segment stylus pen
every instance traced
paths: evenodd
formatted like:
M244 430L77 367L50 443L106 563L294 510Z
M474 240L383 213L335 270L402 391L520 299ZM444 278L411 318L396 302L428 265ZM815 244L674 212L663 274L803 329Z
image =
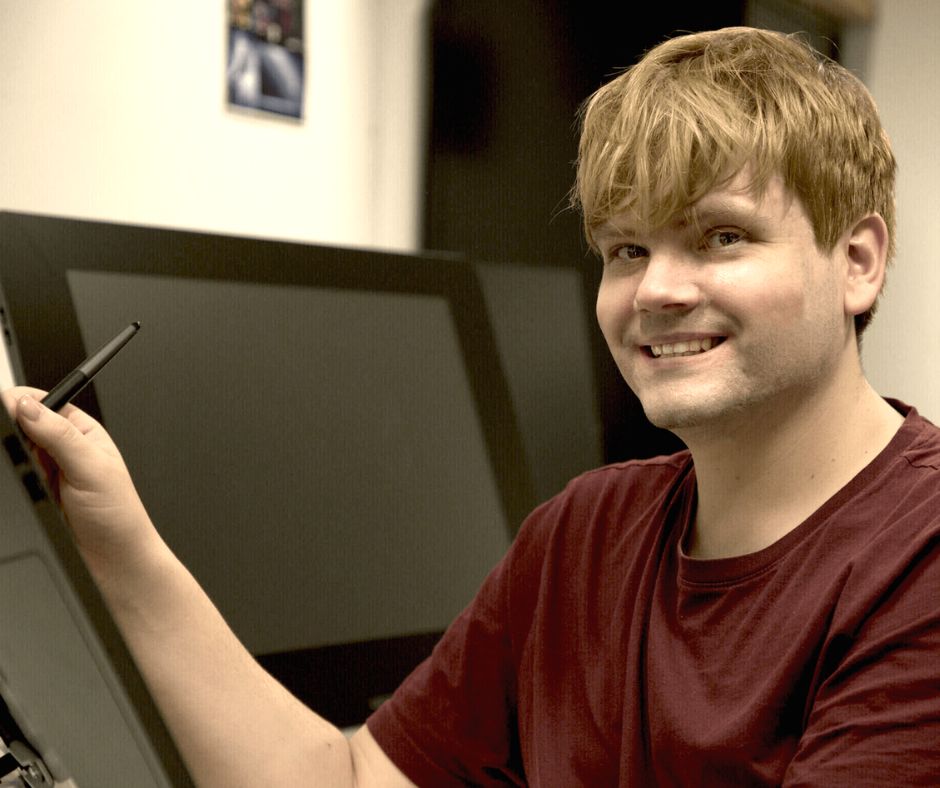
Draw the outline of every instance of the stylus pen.
M130 340L140 328L140 323L135 321L82 363L62 380L41 400L42 404L52 410L57 411L77 395L91 380Z

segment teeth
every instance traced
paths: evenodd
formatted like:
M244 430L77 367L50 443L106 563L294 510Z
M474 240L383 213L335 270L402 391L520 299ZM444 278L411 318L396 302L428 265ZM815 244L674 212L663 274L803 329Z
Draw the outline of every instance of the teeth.
M653 356L658 358L665 356L683 356L692 355L709 350L716 345L720 341L710 337L699 339L695 339L666 344L649 346Z

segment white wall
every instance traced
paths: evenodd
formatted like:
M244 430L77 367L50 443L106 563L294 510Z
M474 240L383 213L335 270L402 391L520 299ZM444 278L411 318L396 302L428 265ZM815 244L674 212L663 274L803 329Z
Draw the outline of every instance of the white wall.
M862 75L874 95L899 162L897 190L898 208L898 253L879 312L864 339L863 352L865 367L874 386L883 394L898 397L917 407L920 412L940 424L940 246L937 242L940 231L940 21L940 3L935 0L879 0L877 20L869 31L858 31L845 43L854 50L866 51Z
M418 242L423 140L424 18L428 0L306 0L306 64L305 119L301 122L229 111L225 105L226 0L166 0L160 3L112 0L65 3L55 0L0 0L0 208L33 212L344 245L413 250Z

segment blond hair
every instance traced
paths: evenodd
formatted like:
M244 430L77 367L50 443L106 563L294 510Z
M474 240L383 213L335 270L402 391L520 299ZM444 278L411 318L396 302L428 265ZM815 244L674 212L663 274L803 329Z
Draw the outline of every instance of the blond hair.
M599 89L584 105L573 205L582 211L586 236L593 248L593 230L626 209L649 227L659 227L749 166L754 188L759 194L772 176L779 175L807 209L820 250L831 251L844 231L860 218L874 212L883 216L889 231L889 260L893 257L895 221L894 194L895 160L872 97L862 83L842 66L816 52L794 35L743 27L679 36L650 49L641 61ZM875 308L856 318L856 330L860 335Z

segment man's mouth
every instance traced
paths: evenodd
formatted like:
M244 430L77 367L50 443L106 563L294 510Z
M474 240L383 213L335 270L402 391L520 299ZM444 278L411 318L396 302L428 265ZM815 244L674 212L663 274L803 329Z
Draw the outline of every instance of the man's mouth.
M723 342L725 337L707 337L699 339L693 339L671 343L647 346L648 352L655 358L666 358L697 355L709 351Z

